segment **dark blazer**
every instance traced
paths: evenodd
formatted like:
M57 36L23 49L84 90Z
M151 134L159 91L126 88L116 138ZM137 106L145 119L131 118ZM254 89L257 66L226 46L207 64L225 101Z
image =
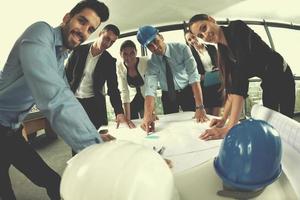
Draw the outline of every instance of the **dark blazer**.
M118 86L116 71L116 59L114 58L105 50L99 58L93 73L93 87L94 93L96 97L104 97L103 93L103 89L105 82L107 82L108 94L110 96L110 100L116 114L124 113L123 111L120 93ZM86 62L90 47L93 44L91 43L82 45L73 50L73 52L69 59L65 69L67 78L70 85L72 91L75 93L80 84L84 70Z
M205 74L205 70L199 55L195 48L192 45L191 49L193 56L197 64L198 73L202 75ZM216 64L217 55L217 51L215 47L216 46L210 45L206 45L206 50L207 50L210 57L212 61L212 63L214 66L218 66Z
M256 33L241 20L237 20L235 21L231 21L227 27L221 26L223 30L228 46L218 44L218 48L226 67L227 77L230 72L230 78L226 78L226 80L233 80L225 83L226 91L232 94L237 94L246 97L248 96L248 91L249 79L256 76L262 79L262 85L270 73L272 73L273 79L271 76L271 85L275 88L275 83L280 83L279 79L275 78L275 75L281 76L283 69L283 57L278 53L272 49L262 40L260 36ZM277 86L282 88L282 85ZM292 74L290 78L292 79Z

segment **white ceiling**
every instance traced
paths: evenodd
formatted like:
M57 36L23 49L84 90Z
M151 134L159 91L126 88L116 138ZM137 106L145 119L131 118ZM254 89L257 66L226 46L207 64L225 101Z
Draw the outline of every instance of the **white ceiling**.
M113 23L119 26L122 33L134 30L143 25L160 25L178 23L188 19L195 14L202 13L206 13L213 16L217 19L254 19L286 22L300 25L300 0L287 0L283 1L279 0L133 0L103 0L108 5L111 14L108 23ZM65 13L71 9L78 1L76 0L28 0L24 1L2 1L0 16L2 20L1 27L2 25L0 36L1 36L0 61L0 69L3 66L7 55L11 47L16 39L28 25L36 21L43 20L48 22L54 26L59 25Z
M188 19L195 14L206 13L215 17L218 19L232 18L249 19L262 19L275 21L292 22L300 25L300 0L287 0L283 1L279 0L150 0L114 0L116 1L106 0L107 3L111 11L111 15L110 22L118 24L123 31L134 29L139 26L146 24L164 24L180 22Z

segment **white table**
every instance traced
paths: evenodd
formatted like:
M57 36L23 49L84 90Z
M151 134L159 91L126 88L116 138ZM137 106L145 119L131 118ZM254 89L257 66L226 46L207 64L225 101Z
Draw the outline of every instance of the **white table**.
M216 195L217 191L222 189L222 184L221 180L216 174L212 163L214 158L218 153L222 140L207 141L203 141L198 138L201 132L208 128L208 123L197 123L192 119L193 115L193 112L184 112L169 115L159 116L159 120L155 124L156 129L155 133L149 136L139 127L142 120L136 120L134 121L137 127L134 129L130 129L123 125L118 129L116 129L116 124L112 123L108 127L110 134L120 140L126 140L141 144L149 148L157 147L155 149L159 149L163 146L167 148L164 153L164 157L171 159L174 166L172 170L174 173L176 185L180 193L182 200L196 200L203 199L207 200L228 199ZM269 200L298 199L295 189L292 185L285 173L283 173L281 177L275 182L266 188L266 190L259 196L255 199Z

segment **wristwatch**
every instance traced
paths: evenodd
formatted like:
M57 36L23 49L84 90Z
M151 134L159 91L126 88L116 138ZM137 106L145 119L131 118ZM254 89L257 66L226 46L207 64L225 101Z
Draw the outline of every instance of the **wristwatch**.
M203 104L199 104L201 105L196 106L195 109L199 109L202 110L205 108Z

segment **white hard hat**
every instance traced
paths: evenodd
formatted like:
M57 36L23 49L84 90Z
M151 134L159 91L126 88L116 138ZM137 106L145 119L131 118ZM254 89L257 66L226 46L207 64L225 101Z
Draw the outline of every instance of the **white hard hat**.
M108 142L101 144L93 145L83 150L69 161L62 177L60 192L63 200L179 200L179 196L174 183L173 174L161 156L153 150L137 144L126 141L117 141Z

